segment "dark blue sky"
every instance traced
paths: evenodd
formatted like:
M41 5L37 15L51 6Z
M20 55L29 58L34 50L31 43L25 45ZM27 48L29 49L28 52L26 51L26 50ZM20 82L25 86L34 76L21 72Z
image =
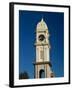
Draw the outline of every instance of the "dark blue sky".
M26 71L28 72L30 78L33 78L34 76L34 68L32 63L35 59L36 58L35 55L35 46L34 48L35 39L36 35L35 37L36 26L37 24L42 18L42 16L47 25L49 29L50 37L50 43L51 47L50 54L50 60L52 64L52 69L56 77L63 77L64 75L64 13L52 12L45 12L29 11L19 11L19 73Z

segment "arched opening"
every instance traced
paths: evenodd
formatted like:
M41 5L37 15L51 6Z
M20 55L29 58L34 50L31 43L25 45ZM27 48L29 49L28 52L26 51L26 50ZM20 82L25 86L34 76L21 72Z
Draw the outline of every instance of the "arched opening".
M45 78L45 71L44 70L40 70L39 75L40 78Z

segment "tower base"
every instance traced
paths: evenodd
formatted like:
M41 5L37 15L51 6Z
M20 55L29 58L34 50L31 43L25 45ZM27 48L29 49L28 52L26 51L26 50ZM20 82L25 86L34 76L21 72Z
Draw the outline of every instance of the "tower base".
M51 69L52 66L50 62L37 62L33 63L34 65L34 78L49 78L54 77L54 75ZM42 75L43 73L43 77Z

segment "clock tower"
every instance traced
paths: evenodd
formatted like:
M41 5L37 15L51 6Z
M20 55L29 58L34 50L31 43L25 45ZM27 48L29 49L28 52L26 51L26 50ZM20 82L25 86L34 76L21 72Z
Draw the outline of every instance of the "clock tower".
M35 43L36 51L36 59L34 63L34 73L35 73L34 77L37 78L47 78L54 77L54 75L51 69L51 65L52 66L50 62L50 50L51 46L50 48L49 35L50 37L47 25L43 19L43 17L40 22L37 24L36 31L36 39Z

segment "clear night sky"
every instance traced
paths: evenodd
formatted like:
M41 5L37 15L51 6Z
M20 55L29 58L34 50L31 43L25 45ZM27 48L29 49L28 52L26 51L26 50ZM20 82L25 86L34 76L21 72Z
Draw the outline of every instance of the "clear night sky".
M52 69L55 74L56 77L63 77L64 75L64 13L49 12L45 12L29 11L19 11L19 73L26 71L28 72L30 78L34 78L34 68L32 63L35 59L36 58L35 53L35 49L34 45L35 41L35 35L36 27L37 23L42 19L42 16L47 25L49 29L50 37L50 43L51 47L50 54L50 60L52 64Z

